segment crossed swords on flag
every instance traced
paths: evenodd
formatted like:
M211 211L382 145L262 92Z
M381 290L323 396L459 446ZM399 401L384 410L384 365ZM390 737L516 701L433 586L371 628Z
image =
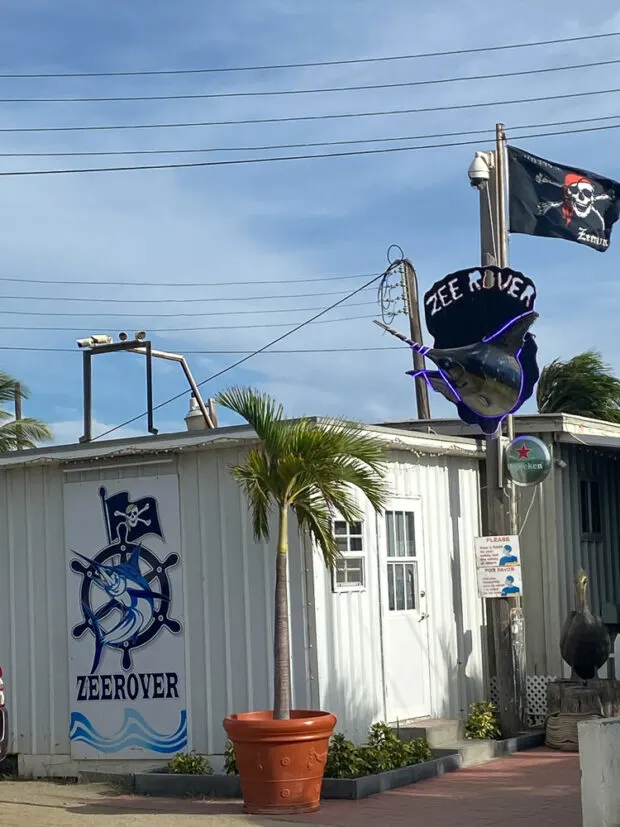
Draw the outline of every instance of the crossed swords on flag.
M590 181L584 177L575 176L575 181L568 183L562 184L546 176L542 173L538 173L535 178L537 184L547 183L563 190L565 194L564 199L557 201L548 201L540 202L537 206L537 213L544 216L550 209L560 209L565 206L568 199L572 206L571 211L580 217L585 218L591 212L595 213L604 228L605 224L603 216L596 208L595 203L601 201L609 201L613 197L608 194L595 195L593 187ZM585 214L579 216L580 211Z

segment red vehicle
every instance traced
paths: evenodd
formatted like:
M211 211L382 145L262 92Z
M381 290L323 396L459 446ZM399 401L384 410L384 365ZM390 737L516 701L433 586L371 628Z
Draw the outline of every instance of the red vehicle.
M0 761L2 761L6 758L8 747L9 733L8 718L8 714L5 703L5 695L2 669L0 666Z

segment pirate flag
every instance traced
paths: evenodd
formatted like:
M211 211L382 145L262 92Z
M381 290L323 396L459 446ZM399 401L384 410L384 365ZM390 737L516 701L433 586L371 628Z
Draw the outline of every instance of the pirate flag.
M103 507L109 544L119 543L124 538L129 543L136 543L146 535L156 535L163 539L163 535L159 517L157 500L153 497L148 496L134 500L130 498L129 492L121 491L108 496L105 487L101 487L99 492ZM124 530L121 536L121 526Z
M620 184L612 180L578 168L561 166L525 152L508 145L509 199L509 231L513 233L559 238L584 244L603 253L609 246L612 227L620 215Z
M494 434L506 416L517 411L532 394L539 375L536 358L537 346L529 330L537 316L533 309L537 291L531 279L509 268L487 267L459 271L446 276L434 284L425 295L424 302L427 327L434 339L434 345L430 347L415 343L378 321L380 326L407 343L436 366L438 370L407 371L414 377L422 374L432 389L440 393L456 406L460 418L467 424L478 425L485 434Z

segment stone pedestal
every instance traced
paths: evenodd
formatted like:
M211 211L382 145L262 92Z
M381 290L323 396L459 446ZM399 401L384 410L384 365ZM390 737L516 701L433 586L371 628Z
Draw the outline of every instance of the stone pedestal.
M566 751L578 751L578 724L584 720L620 717L620 681L596 678L586 682L579 680L556 680L549 683L547 689L547 710L546 743L549 747Z
M583 827L617 827L620 823L620 718L600 718L580 722L578 727L582 804Z

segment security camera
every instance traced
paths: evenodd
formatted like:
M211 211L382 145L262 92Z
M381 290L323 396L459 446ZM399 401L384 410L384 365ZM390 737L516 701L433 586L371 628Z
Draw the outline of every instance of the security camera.
M123 332L119 333L119 341L122 342L126 342L128 339L128 335L126 332Z
M139 341L141 341L145 340L146 336L146 332L144 331L136 331L135 334L135 339Z
M480 189L489 181L490 175L491 160L489 153L481 152L476 152L475 156L470 165L468 171L469 180L472 187Z
M85 348L93 347L99 345L111 344L113 340L111 336L104 334L94 334L87 338L77 340L78 347Z

